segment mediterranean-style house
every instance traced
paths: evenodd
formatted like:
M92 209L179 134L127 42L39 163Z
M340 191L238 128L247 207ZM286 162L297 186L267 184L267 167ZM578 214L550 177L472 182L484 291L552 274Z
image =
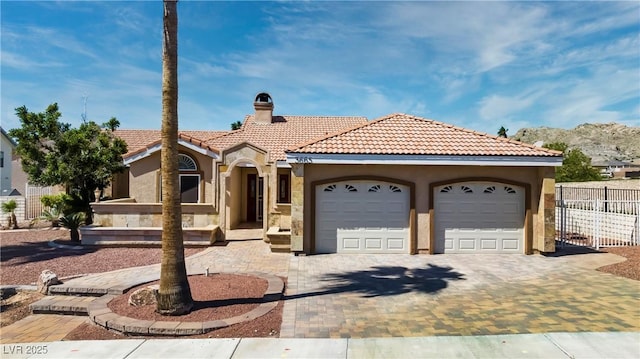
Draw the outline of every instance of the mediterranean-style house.
M269 94L260 92L254 100L255 113L246 117L240 129L232 131L180 131L180 183L185 242L222 240L229 231L251 225L262 228L263 239L271 243L272 250L302 254L331 253L514 253L554 252L555 248L555 229L554 168L562 163L562 153L406 114L393 114L371 121L363 117L281 116L273 114L274 104ZM129 170L114 179L110 200L94 204L96 226L83 230L83 242L97 244L127 238L141 241L158 240L161 225L160 184L160 132L156 130L117 130L116 134L127 142L129 151L123 158Z

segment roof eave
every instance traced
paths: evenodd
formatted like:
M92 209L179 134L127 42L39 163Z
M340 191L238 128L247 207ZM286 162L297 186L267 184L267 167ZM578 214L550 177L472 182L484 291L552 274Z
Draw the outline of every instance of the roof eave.
M307 153L298 153L288 152L286 155L286 162L292 164L366 164L393 165L457 165L480 166L507 166L530 167L558 167L562 165L562 156L495 156L472 155L426 155L372 154L329 154Z
M156 143L152 145L137 151L123 158L124 165L129 165L132 163L142 159L148 157L154 153L160 151L162 147L161 143ZM205 148L192 143L183 139L178 139L178 144L183 146L198 153L208 156L215 159L219 159L219 154L213 151L209 148Z

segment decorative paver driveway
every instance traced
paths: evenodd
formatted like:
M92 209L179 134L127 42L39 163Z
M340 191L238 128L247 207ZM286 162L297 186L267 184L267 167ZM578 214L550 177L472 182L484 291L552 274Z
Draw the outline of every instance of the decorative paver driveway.
M281 337L387 337L449 335L474 335L520 333L596 331L640 331L640 282L582 268L579 256L554 257L514 255L347 255L334 254L291 258ZM586 254L581 257L593 262L593 256L609 256L609 254Z

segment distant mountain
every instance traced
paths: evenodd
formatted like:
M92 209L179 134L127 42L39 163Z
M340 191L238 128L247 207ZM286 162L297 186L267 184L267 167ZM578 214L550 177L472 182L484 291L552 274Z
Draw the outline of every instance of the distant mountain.
M527 143L533 144L540 141L544 143L561 142L567 143L570 148L578 148L588 156L592 158L592 162L617 161L640 163L640 127L629 127L618 123L594 124L585 123L569 130L545 127L525 128L519 130L510 138Z

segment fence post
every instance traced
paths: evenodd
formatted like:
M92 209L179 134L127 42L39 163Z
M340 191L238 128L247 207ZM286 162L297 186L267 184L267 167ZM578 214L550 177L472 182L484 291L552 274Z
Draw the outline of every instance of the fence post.
M560 214L560 232L561 248L565 248L566 236L566 232L565 217L566 213L565 206L563 198L563 187L561 184L559 188Z
M593 231L593 244L596 250L599 250L599 246L600 242L599 238L600 234L600 203L599 199L595 199L595 207L593 213L594 216L593 221L594 230Z
M635 243L636 245L640 245L640 201L636 201L635 218Z
M608 212L608 187L606 186L604 186L604 211L607 212Z

